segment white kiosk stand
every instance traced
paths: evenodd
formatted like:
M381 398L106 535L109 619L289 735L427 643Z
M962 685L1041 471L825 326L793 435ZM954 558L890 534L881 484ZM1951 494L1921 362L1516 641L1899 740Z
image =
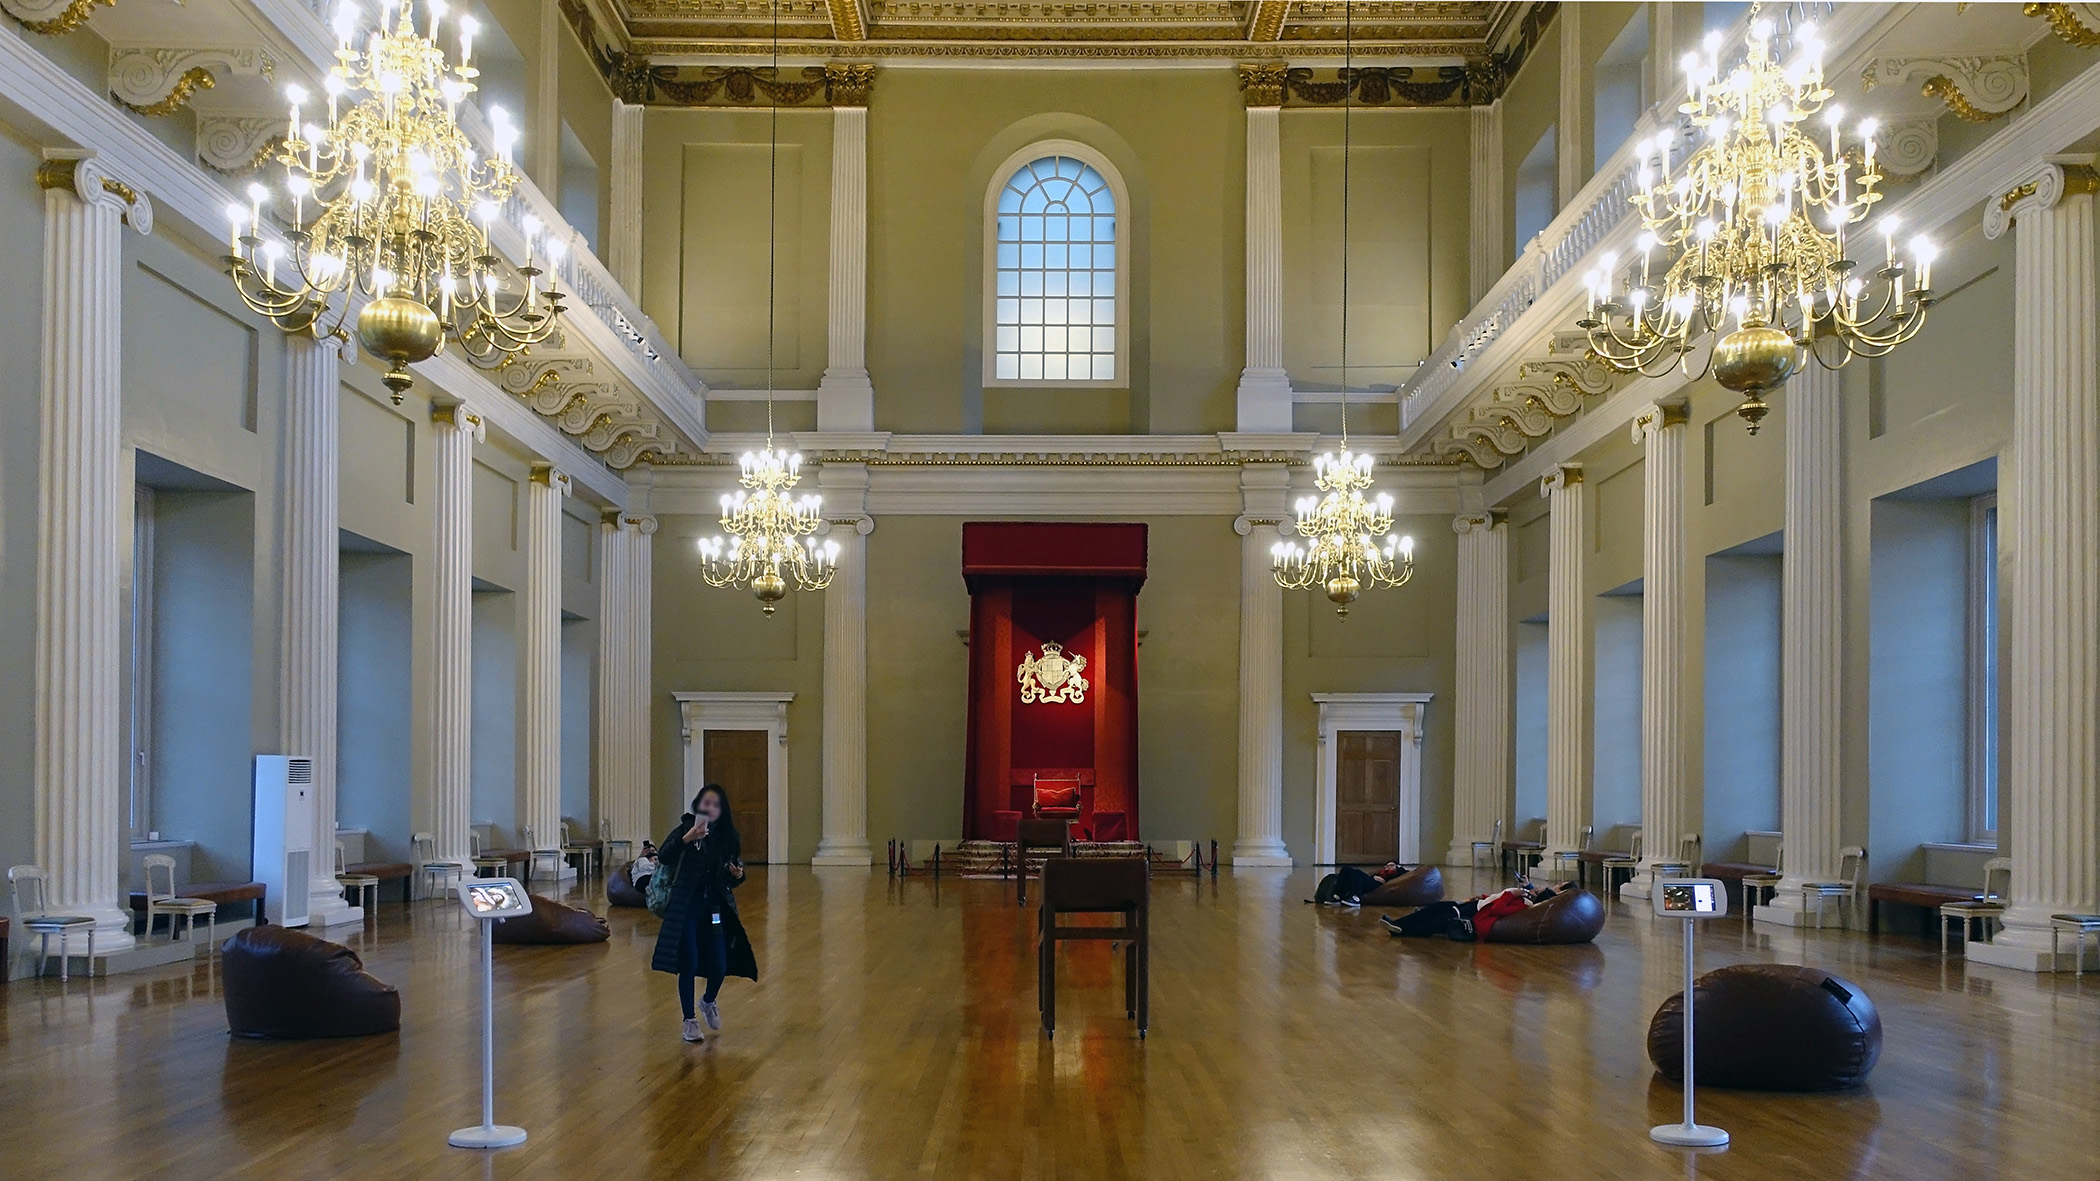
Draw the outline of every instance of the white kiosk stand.
M523 886L513 878L468 878L457 886L460 901L469 915L479 921L483 968L482 1081L482 1124L453 1131L447 1140L454 1147L485 1149L508 1147L522 1143L528 1138L524 1128L493 1123L493 969L492 926L496 920L529 914L533 906Z
M1700 1125L1695 1120L1694 1017L1696 920L1720 918L1727 912L1727 897L1723 883L1716 879L1665 879L1651 895L1654 913L1661 917L1685 920L1684 947L1684 984L1682 1010L1682 1064L1683 1122L1652 1127L1651 1139L1663 1144L1688 1147L1722 1147L1730 1143L1729 1133L1717 1127Z

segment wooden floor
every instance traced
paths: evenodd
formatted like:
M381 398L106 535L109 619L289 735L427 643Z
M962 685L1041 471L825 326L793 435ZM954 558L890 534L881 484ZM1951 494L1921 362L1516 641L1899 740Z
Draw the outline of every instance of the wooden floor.
M1886 1049L1867 1088L1821 1097L1703 1092L1702 1118L1735 1134L1731 1150L1699 1156L1650 1144L1647 1127L1676 1118L1680 1092L1652 1078L1642 1040L1650 1013L1678 985L1678 930L1620 904L1596 946L1525 948L1390 939L1374 915L1301 905L1314 875L1273 871L1155 880L1153 1028L1141 1044L1124 1018L1107 945L1078 946L1065 957L1058 1038L1046 1043L1036 1024L1030 918L999 883L800 869L759 870L741 895L764 979L726 986L723 1031L701 1046L680 1043L673 980L646 970L655 923L644 911L614 910L612 943L580 948L498 948L500 1119L529 1129L525 1146L490 1154L448 1148L447 1132L478 1120L476 942L451 903L390 904L357 942L371 970L403 991L400 1035L338 1042L256 1043L228 1038L212 965L87 981L21 980L0 988L0 1176L255 1177L1255 1178L2090 1178L2100 1175L2100 978L2039 977L1942 960L1918 935L1746 934L1733 918L1710 927L1701 966L1756 960L1816 963L1862 984L1882 1011Z

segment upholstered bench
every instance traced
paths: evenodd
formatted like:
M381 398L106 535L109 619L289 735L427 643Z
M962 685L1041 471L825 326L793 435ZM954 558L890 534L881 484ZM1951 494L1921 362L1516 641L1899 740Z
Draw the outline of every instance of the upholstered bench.
M1856 985L1821 970L1795 965L1756 963L1729 966L1707 973L1696 981L1696 1080L1699 1085L1774 1091L1817 1091L1843 1089L1863 1084L1876 1062L1882 1046L1882 1025L1874 1004ZM1682 1082L1683 994L1667 999L1652 1018L1647 1041L1649 1057L1663 1077Z
M413 872L412 864L401 862L367 862L348 865L344 873L355 875L367 875L378 879L382 882L399 879L402 883L402 901L405 907L411 902L412 891L410 882Z
M251 903L254 923L259 926L265 923L265 886L258 882L203 882L180 885L175 892L180 896L214 902L223 908L242 902ZM147 909L147 893L143 890L135 890L128 893L129 908L133 912L135 930L144 932Z
M1883 903L1920 907L1936 914L1939 907L1947 903L1979 900L1982 895L1972 888L1920 883L1881 883L1868 885L1867 891L1870 934L1879 931L1880 907Z
M1701 869L1703 876L1724 881L1738 909L1741 909L1742 883L1746 877L1775 874L1778 867L1751 863L1717 862L1706 862Z
M349 947L324 940L295 928L262 925L241 930L222 945L220 962L224 983L224 1000L230 1031L238 1037L292 1039L361 1036L398 1030L400 1021L399 992L365 972L360 957Z
M1443 900L1445 892L1440 870L1436 865L1421 865L1380 885L1361 898L1361 905L1368 907L1419 907Z
M1580 851L1577 856L1578 868L1578 884L1587 884L1590 867L1597 867L1599 886L1609 894L1613 886L1611 870L1606 866L1609 861L1631 857L1631 850L1588 849Z
M609 939L609 927L605 920L590 911L570 906L533 894L531 914L496 920L491 935L493 942L501 944L574 944L603 942Z
M1567 944L1590 943L1603 930L1606 910L1598 896L1583 888L1566 893L1559 894L1543 903L1498 919L1490 925L1484 941L1494 943L1527 944Z
M647 905L645 895L633 884L631 876L633 862L629 861L616 869L606 880L606 898L609 906L618 907L643 908Z

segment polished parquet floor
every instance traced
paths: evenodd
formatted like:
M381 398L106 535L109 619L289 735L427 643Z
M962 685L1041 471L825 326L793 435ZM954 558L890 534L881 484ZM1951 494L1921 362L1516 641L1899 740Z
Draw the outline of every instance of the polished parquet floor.
M478 1120L478 945L451 903L382 904L377 922L346 937L405 1000L400 1035L338 1042L260 1043L229 1039L212 964L87 981L18 980L0 990L0 1176L141 1177L1323 1178L2092 1178L2100 1175L2100 977L2038 977L1942 960L1918 935L1746 933L1732 917L1710 926L1701 968L1754 959L1818 964L1862 984L1882 1011L1886 1051L1865 1089L1819 1097L1702 1092L1701 1117L1734 1133L1730 1150L1701 1156L1650 1144L1648 1126L1676 1118L1680 1092L1653 1078L1643 1050L1646 1022L1682 970L1676 929L1620 903L1594 947L1528 948L1391 940L1366 913L1302 906L1315 876L1307 869L1155 879L1152 1030L1140 1043L1121 1012L1119 979L1103 943L1064 952L1058 1037L1044 1041L1034 1012L1032 913L1016 909L1009 884L802 869L757 870L741 896L764 978L724 989L725 1029L702 1046L680 1043L673 980L646 971L655 923L644 911L613 910L610 944L573 948L498 947L498 1119L529 1129L526 1145L490 1154L448 1148L447 1132ZM570 895L603 909L595 882Z

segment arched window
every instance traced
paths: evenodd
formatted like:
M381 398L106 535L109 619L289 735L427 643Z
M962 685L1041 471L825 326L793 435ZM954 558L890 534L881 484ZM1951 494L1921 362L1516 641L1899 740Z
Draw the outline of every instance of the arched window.
M1124 380L1124 291L1119 186L1107 162L1078 144L1040 144L1015 156L1000 173L991 199L991 274L987 303L987 383L1119 386Z

